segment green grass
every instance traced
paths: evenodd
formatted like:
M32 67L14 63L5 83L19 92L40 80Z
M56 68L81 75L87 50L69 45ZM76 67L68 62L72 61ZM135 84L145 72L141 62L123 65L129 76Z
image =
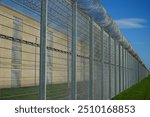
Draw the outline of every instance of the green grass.
M130 88L124 91L113 98L111 99L116 100L150 100L150 76L147 77L138 83L134 85Z
M39 87L37 86L32 86L30 87L11 88L8 88L0 89L0 98L1 100L5 99L6 100L11 100L9 99L14 100L38 100L39 98ZM58 99L65 98L68 94L69 93L67 84L65 83L63 84L55 84L47 85L47 99Z
M31 86L29 87L10 88L6 88L0 89L0 100L38 100L39 98L39 87L37 86ZM51 98L51 100L64 99L68 99L68 97L70 94L70 88L69 88L67 83L63 83L61 84L51 84L47 85L46 94L46 99L50 100ZM77 90L81 92L78 92L78 94L81 94L76 97L79 99L87 99L87 93L88 89L87 91L88 82L84 81L85 82L77 82L78 86L77 85Z
M146 78L130 88L124 91L118 95L111 99L116 100L150 100L150 76ZM32 87L28 87L12 88L8 88L0 89L0 99L3 100L3 99L8 100L38 100L39 98L39 87L37 86L30 86ZM67 83L62 83L64 84L53 84L47 85L47 91L46 96L47 94L47 99L65 99L69 94L69 89ZM82 91L81 92L81 93L78 97L78 99L85 99L86 97L86 95L84 95L85 91L85 86L87 86L87 83L79 82L78 83L78 90Z

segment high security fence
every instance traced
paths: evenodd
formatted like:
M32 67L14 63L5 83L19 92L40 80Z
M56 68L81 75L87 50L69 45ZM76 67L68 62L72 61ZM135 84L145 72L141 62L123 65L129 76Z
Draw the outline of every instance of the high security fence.
M113 36L113 27L111 31L107 30L106 26L100 25L94 14L92 16L92 5L90 12L90 7L86 7L93 1L96 5L98 0L92 0L83 5L86 0L72 1L74 0L1 0L0 3L0 99L74 99L110 99L124 90L135 84L147 76L149 72L138 56L131 51L120 42L117 37ZM46 48L42 45L45 39ZM102 18L105 16L96 16ZM47 5L43 3L47 1Z

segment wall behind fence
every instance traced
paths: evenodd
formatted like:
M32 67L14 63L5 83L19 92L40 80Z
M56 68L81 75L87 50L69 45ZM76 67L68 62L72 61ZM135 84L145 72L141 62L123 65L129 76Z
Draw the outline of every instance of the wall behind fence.
M75 93L76 99L110 99L116 95L144 78L148 75L148 71L144 65L137 60L124 48L121 45L115 38L113 38L98 25L81 9L77 6L77 23L76 27L77 31L76 58L76 89ZM0 99L39 99L39 71L40 29L40 25L38 17L33 17L36 15L40 16L40 1L29 0L25 1L21 0L10 0L12 4L20 6L20 8L13 8L10 4L6 3L0 4ZM73 69L72 62L72 46L74 29L73 20L73 3L69 0L49 0L48 11L47 47L47 58L46 99L72 99L72 86L71 70Z

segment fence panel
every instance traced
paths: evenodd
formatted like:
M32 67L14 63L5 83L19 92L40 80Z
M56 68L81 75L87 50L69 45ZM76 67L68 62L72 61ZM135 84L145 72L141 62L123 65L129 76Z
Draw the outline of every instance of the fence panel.
M75 11L73 6L75 4L73 0L48 0L47 36L46 63L46 99L72 99L73 95L75 95L75 99L85 100L86 99L110 99L124 90L130 87L144 78L150 73L142 62L138 60L136 56L131 51L126 49L116 38L110 36L111 32L107 31L94 19L94 15L89 15L84 9L84 5L80 8L79 2L76 1L77 5ZM0 99L39 99L39 87L40 79L39 81L40 61L40 34L41 0L10 0L4 1L2 5L0 2ZM93 42L91 47L91 42Z

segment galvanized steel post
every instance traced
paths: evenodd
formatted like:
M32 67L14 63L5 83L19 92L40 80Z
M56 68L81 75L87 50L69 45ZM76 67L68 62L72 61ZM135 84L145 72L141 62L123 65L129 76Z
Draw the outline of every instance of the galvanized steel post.
M114 64L115 70L114 68L115 72L114 70L115 83L115 95L117 95L117 56L116 58L117 54L117 43L116 45L117 41L118 40L114 39L114 61L115 59Z
M124 78L124 48L122 46L122 90L124 90L124 81L125 83Z
M72 27L73 25L72 30L72 36L71 51L71 99L73 100L77 99L77 95L76 80L76 70L77 72L76 68L77 70L76 65L77 67L76 63L77 63L76 59L77 55L76 52L77 46L76 48L77 40L77 3L75 0L73 3L72 15L73 13L72 23Z
M132 55L130 55L131 57L131 85L129 86L132 86L133 82L133 64Z
M94 92L93 93L94 89L93 91L94 86L93 88L94 84L93 86L94 74L94 35L93 30L94 32L93 27L93 21L94 23L93 18L91 18L90 21L90 25L89 29L90 27L89 36L89 98L90 100L94 99L94 94L93 96Z
M47 49L46 45L47 47L46 41L47 43L47 16L48 4L48 0L41 0L41 16L40 31L40 72L39 76L40 74L39 85L39 91L40 89L39 93L40 93L39 95L41 100L45 100L46 98L46 81L47 75L46 77L47 71L47 66L46 62L47 62L46 60L47 56L46 52L47 54Z
M129 51L128 53L128 89L130 87L130 83L129 78L130 80L130 62Z
M137 65L136 70L136 76L137 84L139 82L138 79L138 60L136 58L136 67Z
M104 39L103 34L104 36L104 31L101 27L101 65L100 69L101 73L101 99L105 98L103 96L105 95L103 95L104 81Z
M133 71L134 69L134 85L136 82L136 65L135 58L133 58L134 62Z
M118 47L119 45L119 94L121 91L121 45L119 43Z
M126 81L127 84L126 85L128 89L128 83L129 75L129 71L128 73L129 69L128 71L129 66L128 63L129 65L128 58L128 52L126 53L127 59L127 83Z
M131 61L131 57L129 52L129 88L131 85L131 81L132 75L131 71L132 73L132 71L131 67L132 69Z
M128 81L128 87L130 87L130 71L131 73L130 65L131 67L130 63L131 65L130 60L130 54L128 52L128 76L129 74Z
M108 40L109 44L108 43L109 47L109 100L111 97L111 87L112 89L111 85L112 87L111 82L111 75L112 77L111 72L111 36L109 34L109 42Z
M139 70L140 66L139 68L139 61L138 64L138 72L137 70L138 74L138 83L140 81L140 77Z
M125 48L125 68L124 66L125 70L125 89L127 89L127 52Z
M99 68L98 66L99 70L98 68L99 76L98 74L99 78L98 82L99 80L98 85L99 83L98 88L99 88L98 91L99 91L98 94L99 94L98 97L99 95L98 99L101 99L101 94L102 96L101 91L101 72L100 74L101 68L101 56L100 57L98 63L99 61ZM99 40L99 45L100 43L99 48L99 53L97 54L101 55L101 35L101 30L99 30L99 35L100 33Z

